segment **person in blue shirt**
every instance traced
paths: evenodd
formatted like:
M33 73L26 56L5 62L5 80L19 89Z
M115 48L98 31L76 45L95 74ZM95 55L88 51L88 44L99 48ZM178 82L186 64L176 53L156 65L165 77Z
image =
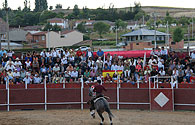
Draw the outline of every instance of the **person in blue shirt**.
M104 53L101 49L101 48L97 51L97 56L98 58L101 57L101 59L104 55Z
M3 47L0 52L0 56L2 57L4 53L7 55L7 52Z

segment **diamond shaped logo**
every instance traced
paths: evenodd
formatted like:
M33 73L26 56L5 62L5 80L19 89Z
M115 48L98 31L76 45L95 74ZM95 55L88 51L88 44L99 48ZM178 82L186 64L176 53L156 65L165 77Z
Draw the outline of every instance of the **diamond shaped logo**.
M154 100L162 107L170 100L161 92Z

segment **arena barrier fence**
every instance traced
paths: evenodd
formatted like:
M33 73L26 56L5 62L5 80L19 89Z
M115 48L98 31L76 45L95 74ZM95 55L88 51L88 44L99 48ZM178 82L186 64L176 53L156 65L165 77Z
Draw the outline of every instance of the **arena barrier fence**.
M149 88L139 88L138 83L136 88L123 88L119 81L117 82L116 87L112 88L107 88L108 90L105 94L110 97L109 103L111 108L120 109L135 109L158 110L172 110L195 110L195 98L190 97L195 94L195 88L178 88L178 83L175 84L170 84L170 87L164 88L159 87L160 84L158 80L163 78L157 76L149 77ZM6 89L0 89L0 110L6 110L8 111L18 109L43 109L45 110L57 108L75 108L83 110L85 108L89 108L86 104L89 98L88 95L88 88L85 88L84 85L83 76L80 82L81 85L80 88L74 89L76 88L66 88L66 83L63 88L47 88L46 81L47 77L45 77L44 82L44 88L38 88L34 89L26 87L21 89L10 89L8 80L6 84ZM155 101L152 102L152 96L154 101L157 95L162 92L170 100L172 100L169 105L167 104L163 107L159 107ZM171 83L175 82L173 77L166 77L171 79ZM151 107L154 105L154 108ZM168 105L168 108L165 106Z

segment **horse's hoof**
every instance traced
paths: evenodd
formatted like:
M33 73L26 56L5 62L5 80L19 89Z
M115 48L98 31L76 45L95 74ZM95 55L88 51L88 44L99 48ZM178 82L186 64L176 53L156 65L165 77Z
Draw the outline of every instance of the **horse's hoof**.
M100 123L100 125L103 125L103 123Z
M109 124L112 125L113 125L113 123Z

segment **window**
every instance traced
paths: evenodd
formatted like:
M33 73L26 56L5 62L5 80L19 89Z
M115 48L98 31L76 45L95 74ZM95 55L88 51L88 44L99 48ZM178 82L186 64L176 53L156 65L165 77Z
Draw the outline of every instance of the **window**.
M68 36L66 35L61 35L61 38L66 38Z
M160 42L162 39L162 37L159 37Z
M45 36L42 36L42 40L45 40Z
M139 43L136 43L136 45L139 45Z

